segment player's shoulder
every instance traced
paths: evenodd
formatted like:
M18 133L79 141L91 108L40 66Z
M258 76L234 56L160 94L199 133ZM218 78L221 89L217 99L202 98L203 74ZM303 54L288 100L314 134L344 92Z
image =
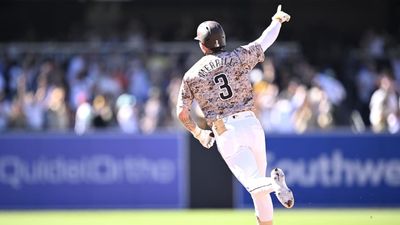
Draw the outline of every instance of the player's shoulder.
M201 58L194 64L192 66L190 69L188 69L184 76L184 79L189 79L194 77L198 75L200 70L204 67L205 63L206 64L215 56L210 55L206 55Z
M186 72L184 76L184 79L188 79L191 78L196 75L198 70L199 70L201 63L202 58L203 60L203 57L200 59L189 68Z
M256 58L257 58L259 62L263 61L264 56L264 52L262 49L261 45L255 42L248 43L250 44L240 46L235 49L234 48L234 53L235 53L242 63L251 62Z
M234 50L235 53L247 53L257 51L262 51L262 48L260 44L256 42L252 42L245 45L242 45L238 47L235 49Z

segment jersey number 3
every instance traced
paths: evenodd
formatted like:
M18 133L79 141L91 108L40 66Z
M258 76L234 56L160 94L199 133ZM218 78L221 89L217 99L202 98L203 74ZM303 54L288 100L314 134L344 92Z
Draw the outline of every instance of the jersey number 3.
M219 85L220 92L219 96L224 100L231 98L233 95L233 93L231 88L229 85L228 80L225 74L222 73L217 75L214 78L214 82Z

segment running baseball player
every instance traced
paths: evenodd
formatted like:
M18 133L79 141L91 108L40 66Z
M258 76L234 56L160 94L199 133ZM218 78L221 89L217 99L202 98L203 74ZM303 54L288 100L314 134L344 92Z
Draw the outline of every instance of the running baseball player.
M290 21L290 16L281 10L281 5L279 5L270 25L265 30L258 39L244 46L239 47L231 51L225 51L226 41L225 34L221 25L214 21L205 21L198 26L195 40L199 41L200 49L205 55L187 71L183 78L178 97L177 108L177 116L182 123L205 148L210 148L216 140L218 150L231 171L251 195L254 204L256 217L259 225L271 225L273 218L273 207L270 193L273 192L284 207L289 208L293 207L294 201L293 193L287 186L285 182L285 175L281 169L276 168L271 171L271 177L266 176L267 163L265 137L263 128L253 112L254 108L254 103L252 87L247 74L254 68L256 64L264 60L264 53L274 42L279 34L282 23ZM190 116L190 111L193 99L197 101L205 116L206 121L212 130L200 129Z

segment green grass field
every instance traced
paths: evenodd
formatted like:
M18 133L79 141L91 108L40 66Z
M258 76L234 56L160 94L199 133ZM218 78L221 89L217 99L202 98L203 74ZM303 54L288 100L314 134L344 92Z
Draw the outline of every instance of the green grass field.
M115 211L111 210L109 211L14 211L8 212L4 211L0 211L0 225L248 225L256 225L252 210L247 210L162 210L157 211L137 210ZM293 209L289 210L281 209L275 211L274 225L378 225L400 225L400 208L398 209L333 209L325 210Z

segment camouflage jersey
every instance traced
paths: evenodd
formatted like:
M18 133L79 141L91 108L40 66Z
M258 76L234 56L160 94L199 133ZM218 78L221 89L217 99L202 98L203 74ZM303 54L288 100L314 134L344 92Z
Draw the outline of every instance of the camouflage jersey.
M253 93L252 87L249 78L248 74L254 67L258 63L264 61L264 52L259 44L251 43L245 46L242 46L230 52L226 51L216 53L204 56L185 73L180 89L178 98L177 107L182 107L190 109L193 99L197 101L205 116L207 123L211 126L216 119L225 117L241 111L253 110L254 106Z

